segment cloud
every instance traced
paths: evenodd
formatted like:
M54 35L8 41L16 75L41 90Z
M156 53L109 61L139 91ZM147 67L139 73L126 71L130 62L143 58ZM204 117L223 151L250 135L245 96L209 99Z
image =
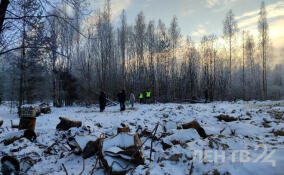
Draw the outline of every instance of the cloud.
M215 6L215 4L216 6L218 2L219 4L219 0L206 0L206 6L207 8L211 8Z
M234 19L238 20L238 26L241 28L249 28L253 26L257 26L259 10L257 10L253 11L247 12L239 16L235 16L237 17ZM267 17L268 20L273 18L284 17L284 2L279 2L269 5L266 7Z
M199 37L205 35L207 33L205 29L203 28L199 28L197 31L192 33L192 36Z
M112 0L111 3L111 11L112 9L111 16L111 20L114 20L121 14L122 10L127 8L131 4L132 0ZM94 24L97 20L97 17L95 9L83 22L83 26L86 26ZM91 6L95 6L96 8L96 10L100 9L104 9L103 8L105 4L105 0L98 0L96 1L90 0Z

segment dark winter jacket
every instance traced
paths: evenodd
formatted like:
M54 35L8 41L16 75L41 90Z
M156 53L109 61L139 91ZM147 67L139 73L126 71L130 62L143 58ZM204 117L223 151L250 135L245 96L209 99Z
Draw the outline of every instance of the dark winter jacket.
M106 96L104 92L101 92L99 98L99 103L101 108L104 108L106 105Z
M118 100L120 103L124 103L126 99L126 96L125 91L121 91L118 95Z

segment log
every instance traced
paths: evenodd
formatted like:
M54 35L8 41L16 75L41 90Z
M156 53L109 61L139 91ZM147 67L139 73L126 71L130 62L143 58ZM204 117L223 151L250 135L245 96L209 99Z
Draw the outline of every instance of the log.
M207 137L207 135L205 131L196 120L192 120L194 121L185 124L181 124L183 125L177 127L177 129L195 129L198 133L200 137L205 138Z
M84 159L86 159L92 156L93 156L98 153L99 149L99 145L100 141L99 139L95 141L89 141L86 145L86 146L83 151L82 155Z
M65 131L68 130L73 127L77 127L77 128L82 126L82 122L80 121L73 121L67 118L59 117L60 121L60 122L56 127L57 130L61 130Z
M221 114L221 115L215 117L220 121L222 121L222 120L226 122L230 122L238 120L236 119L238 118L230 117L231 116Z
M26 138L31 141L34 141L36 138L37 137L34 131L32 130L24 130L26 131L21 131L15 132L5 136L5 138L0 142L3 142L6 147L7 145L11 144L17 140L18 140L22 138Z
M122 128L117 128L117 134L124 132L127 132L125 133L130 132L130 130L129 126L126 125Z

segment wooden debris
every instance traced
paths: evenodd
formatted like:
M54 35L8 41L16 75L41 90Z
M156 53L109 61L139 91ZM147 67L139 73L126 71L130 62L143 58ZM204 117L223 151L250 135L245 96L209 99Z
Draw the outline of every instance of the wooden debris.
M140 139L137 134L133 135L128 133L123 132L115 136L110 138L104 139L101 143L99 154L100 159L108 173L111 174L124 174L130 170L131 169L136 167L136 166L144 164L144 158L142 150L142 144Z
M20 166L19 161L15 158L11 156L3 156L1 159L1 167L2 165L1 170L2 174L5 175L18 174L20 170Z
M117 128L117 134L121 133L122 132L130 132L130 130L129 126L126 125L122 128Z
M205 138L207 137L207 135L205 131L196 120L192 120L194 121L185 124L181 124L183 125L177 127L177 129L195 129L198 133L200 137Z
M13 124L13 120L11 120L11 128L19 128L19 125L15 124Z
M89 141L86 145L86 146L83 150L83 155L82 155L84 159L88 158L92 156L93 156L98 153L99 149L100 140L99 139L95 141Z
M60 121L60 122L56 127L57 130L61 130L65 131L73 127L77 127L77 128L82 126L82 122L80 121L74 121L70 120L67 118L59 117Z
M36 135L33 130L24 130L26 131L21 131L15 132L5 136L5 138L0 142L3 142L6 147L7 145L11 144L17 140L18 140L24 137L25 138L26 138L31 141L34 141L36 139Z
M52 113L51 112L51 106L50 108L49 104L45 103L43 103L39 105L40 109L40 112L44 114Z
M238 120L236 119L238 118L231 117L227 115L222 114L218 116L215 117L220 121L222 121L222 120L226 122L230 122Z

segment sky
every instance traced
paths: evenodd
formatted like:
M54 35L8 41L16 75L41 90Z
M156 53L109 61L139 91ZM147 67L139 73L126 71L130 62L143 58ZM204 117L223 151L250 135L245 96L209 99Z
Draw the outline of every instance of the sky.
M128 24L134 24L137 14L141 11L143 11L147 21L152 20L158 21L160 18L168 27L174 15L176 16L183 36L191 36L194 41L199 42L203 35L214 34L220 37L223 35L223 21L227 12L231 9L232 10L238 23L239 30L248 30L256 36L258 35L257 25L259 9L261 4L261 0L111 0L112 6L113 21L115 25L119 25L119 17L123 9L125 9L127 17ZM265 0L265 2L269 27L270 38L272 42L274 50L274 54L279 60L284 62L284 0ZM90 5L95 8L103 6L105 0L90 0Z

